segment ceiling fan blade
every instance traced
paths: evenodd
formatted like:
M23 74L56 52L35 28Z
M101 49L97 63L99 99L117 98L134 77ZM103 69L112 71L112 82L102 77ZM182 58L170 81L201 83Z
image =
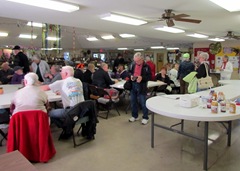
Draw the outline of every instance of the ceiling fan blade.
M172 19L168 19L170 20L166 20L166 23L168 27L171 27L175 25Z
M174 19L179 18L186 17L190 17L190 15L184 14L177 14L179 15L174 15L173 17Z
M201 21L202 20L191 19L177 18L174 20L178 21L187 22L196 23L200 23Z

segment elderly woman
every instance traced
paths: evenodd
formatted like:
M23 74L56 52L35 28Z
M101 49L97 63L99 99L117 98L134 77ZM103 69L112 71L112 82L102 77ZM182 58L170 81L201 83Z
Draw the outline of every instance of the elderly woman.
M207 73L209 76L209 65L207 61L209 57L209 54L205 52L203 52L199 54L198 59L200 63L199 67L196 69L197 74L196 75L197 78L200 79L198 78L203 78L207 76ZM205 72L207 71L208 73Z
M169 94L171 93L170 89L167 89L167 88L170 84L170 79L167 74L167 69L166 67L162 67L160 71L161 72L157 74L155 78L156 81L161 81L167 84L168 85L165 85L158 87L157 91L160 92L165 92L163 93Z
M223 80L230 80L231 78L231 77L233 70L233 66L231 62L230 63L229 58L227 55L223 55L225 56L222 58L222 64L220 70L221 71L220 74L220 79Z
M37 54L33 55L33 59L32 57L33 63L31 65L33 72L35 72L38 76L39 81L42 82L46 81L45 75L48 73L50 73L50 69L49 66L46 61L42 60L41 59L40 55Z
M41 110L45 112L47 112L46 106L47 108L48 106L48 97L46 93L42 90L41 90L39 86L35 85L38 83L38 77L35 73L31 72L24 76L24 85L26 86L16 92L13 98L11 103L10 110L13 111L13 115L14 114L20 111L33 110Z

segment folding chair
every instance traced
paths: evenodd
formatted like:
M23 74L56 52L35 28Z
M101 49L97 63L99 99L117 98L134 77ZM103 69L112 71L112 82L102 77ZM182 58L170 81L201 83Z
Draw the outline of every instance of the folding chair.
M103 107L106 112L107 110L106 117L104 117L100 115L97 116L101 117L105 119L109 119L108 118L109 113L112 108L113 105L116 110L119 116L120 116L120 114L117 107L116 103L120 102L119 101L118 91L115 89L108 89L111 90L109 91L114 90L116 94L111 94L111 92L109 92L105 89L98 87L97 86L97 91L99 98L97 100L98 104L102 106Z
M95 139L94 135L96 132L96 123L98 122L97 118L96 114L97 115L95 102L91 100L87 100L77 104L68 111L67 114L69 116L68 120L69 119L66 123L71 125L68 125L72 127L72 132L74 148L77 146L84 144L89 141L93 139ZM79 141L81 142L77 144L76 141L76 135L86 137L86 140L84 141ZM74 129L76 125L80 125L77 132L75 134ZM63 130L61 134L65 133L64 132ZM80 130L82 130L81 134L80 131Z
M10 116L8 112L4 109L0 109L0 134L2 135L2 139L0 141L0 146L2 146L2 143L4 139L7 140L7 132L6 134L3 130L8 128L8 125L10 120Z

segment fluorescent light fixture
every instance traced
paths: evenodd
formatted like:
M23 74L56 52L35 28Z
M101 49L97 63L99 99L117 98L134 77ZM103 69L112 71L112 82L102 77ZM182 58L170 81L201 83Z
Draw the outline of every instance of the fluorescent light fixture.
M103 39L107 40L111 39L115 39L115 37L111 35L105 35L107 36L102 36Z
M78 5L73 5L68 3L58 2L60 1L46 0L7 0L9 1L23 4L28 5L34 6L42 8L46 8L48 9L60 11L65 12L70 12L68 13L76 11L80 9Z
M129 48L116 48L119 50L127 50Z
M124 33L125 34L119 34L120 37L125 38L129 38L136 37L136 36L132 34L128 34Z
M41 50L51 50L49 51L54 50L64 50L61 48L41 48Z
M208 38L208 36L202 34L194 33L192 34L187 34L187 36L198 38Z
M49 36L50 37L45 38L50 41L56 41L61 39L57 37L53 37Z
M167 50L179 50L179 48L177 47L168 47Z
M158 30L172 33L182 33L186 31L177 28L162 26L164 27L157 27L154 29Z
M43 27L43 24L41 23L32 22L28 22L27 25L28 26L39 27Z
M90 37L86 38L88 41L95 41L99 40L95 37Z
M209 39L208 40L219 42L221 42L225 41L225 39L217 38L211 38Z
M145 24L148 22L141 20L125 16L115 14L109 13L107 14L102 16L101 19L110 21L122 23L127 24L139 26L140 25Z
M32 39L36 39L38 37L36 35L26 34L21 34L20 33L19 38Z
M144 51L144 49L134 49L134 51Z
M152 46L151 49L164 49L166 47L162 46Z
M8 33L4 32L0 32L0 37L7 37L8 35Z
M228 1L224 0L210 0L210 1L223 8L229 11L229 12L233 12L240 11L240 2L235 0L226 0Z

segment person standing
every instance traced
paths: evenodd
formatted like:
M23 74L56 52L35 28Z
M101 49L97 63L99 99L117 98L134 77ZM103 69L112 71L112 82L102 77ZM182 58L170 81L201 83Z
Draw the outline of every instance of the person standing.
M21 50L20 46L16 45L12 50L13 50L13 54L15 55L14 62L14 66L18 66L23 67L23 71L25 75L27 73L30 72L29 62L28 58Z
M183 62L180 64L178 72L178 77L177 77L180 81L180 94L186 94L187 92L187 87L188 87L187 83L182 79L186 76L191 72L195 70L195 65L189 60L190 56L189 53L185 53L184 55L183 53Z
M177 79L179 67L179 64L177 63L175 63L173 67L169 72L170 81L171 79L173 81L175 86L178 87L180 87L180 83L178 79Z
M33 58L33 62L31 66L33 71L34 72L38 75L39 81L42 82L46 81L45 74L50 73L50 69L49 66L46 61L42 60L41 59L40 55L36 54L34 54L32 60Z
M132 116L129 120L129 122L133 122L138 120L138 103L137 105L138 100L139 100L143 114L142 121L140 122L144 125L146 125L148 122L149 117L148 116L148 110L146 106L147 85L148 82L151 78L151 71L149 67L144 61L144 59L141 53L139 52L138 52L134 54L134 61L132 65L133 66L130 66L129 72L131 75L132 84L132 88L130 93L131 97L131 102Z
M123 56L119 53L118 52L117 58L114 60L113 69L112 71L115 73L117 72L118 65L120 64L124 64L124 60Z
M149 65L151 72L151 81L154 81L155 77L156 70L156 66L155 65L149 56L146 56L146 60L145 58L146 62L146 64Z
M233 66L231 62L230 63L229 58L227 55L224 55L223 59L222 57L222 62L223 60L220 70L220 79L223 80L230 80L231 78L231 77L233 70Z

